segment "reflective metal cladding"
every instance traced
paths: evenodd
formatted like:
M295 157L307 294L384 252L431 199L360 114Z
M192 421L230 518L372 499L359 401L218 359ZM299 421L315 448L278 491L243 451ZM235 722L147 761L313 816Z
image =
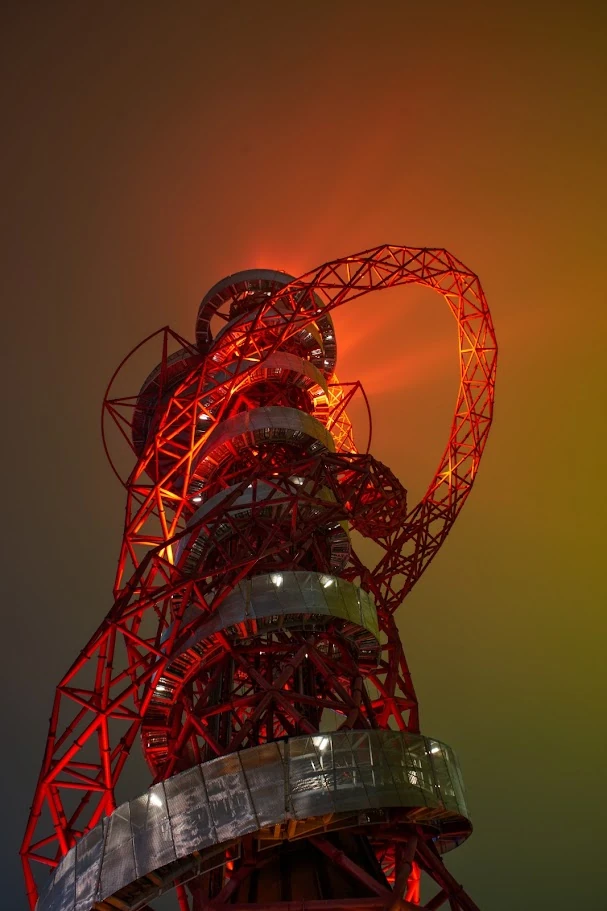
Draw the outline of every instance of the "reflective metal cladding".
M143 795L124 804L85 837L62 859L46 892L39 898L38 911L86 911L132 882L161 867L174 864L173 880L184 871L178 861L245 834L305 819L308 833L311 819L317 818L321 828L328 814L346 821L350 815L393 808L409 811L411 818L436 828L436 844L445 851L457 843L448 830L454 821L460 842L470 831L458 762L449 746L411 733L375 730L324 733L265 744L198 765L155 785Z

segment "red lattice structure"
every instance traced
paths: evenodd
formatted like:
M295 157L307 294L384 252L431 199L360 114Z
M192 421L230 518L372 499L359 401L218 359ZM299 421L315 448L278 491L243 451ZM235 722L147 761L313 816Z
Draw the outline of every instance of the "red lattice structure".
M307 911L420 907L420 877L435 888L423 908L475 909L475 904L449 874L440 856L471 833L455 758L447 746L420 735L416 696L393 614L439 550L472 488L492 419L497 347L487 303L477 277L445 250L383 246L321 266L298 279L265 269L241 273L219 282L202 301L193 343L164 328L141 344L160 344L160 361L137 395L118 397L113 391L127 358L110 384L102 412L131 448L136 465L126 480L126 518L111 610L57 686L44 758L22 847L28 901L40 911L137 910L171 889L181 910L260 908L287 911L294 901ZM457 322L460 383L448 443L421 502L409 508L405 489L386 466L355 449L347 405L362 389L359 382L341 384L335 375L336 343L331 311L362 295L405 284L423 285L442 294ZM139 737L152 781L146 794L117 808L116 789L131 751ZM374 541L383 554L374 567L364 566L352 532ZM35 874L51 867L51 879Z

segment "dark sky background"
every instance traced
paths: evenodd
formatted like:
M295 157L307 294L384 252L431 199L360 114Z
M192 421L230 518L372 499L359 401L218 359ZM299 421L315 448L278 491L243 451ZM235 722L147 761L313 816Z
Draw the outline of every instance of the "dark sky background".
M455 746L463 767L476 834L447 861L484 911L606 909L604 866L605 790L605 406L606 16L604 3L508 2L240 2L191 3L5 2L0 23L2 140L3 522L1 827L2 909L25 911L17 854L42 755L54 685L109 608L124 509L124 493L110 471L100 444L99 411L106 382L123 355L146 334L167 323L191 338L198 301L213 283L229 272L258 265L301 273L326 260L384 243L447 247L480 275L492 308L501 348L495 425L474 492L443 550L398 616L422 707L422 730ZM397 291L337 312L340 379L363 379L374 409L374 452L417 494L440 456L456 391L456 335L443 301L429 293Z

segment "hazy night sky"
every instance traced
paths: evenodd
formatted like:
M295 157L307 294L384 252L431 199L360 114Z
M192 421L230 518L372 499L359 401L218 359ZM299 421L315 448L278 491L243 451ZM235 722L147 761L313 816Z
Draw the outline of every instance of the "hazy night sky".
M500 344L496 420L475 489L445 547L398 615L421 706L422 730L453 745L462 763L476 833L446 861L484 911L606 909L603 848L605 812L605 450L606 30L604 3L479 2L312 2L4 2L1 21L2 198L3 460L5 534L3 583L2 910L25 911L17 854L40 765L54 686L109 608L124 509L124 494L106 463L99 432L100 404L107 381L124 354L145 335L167 323L191 338L199 299L216 280L233 271L258 265L300 273L330 259L383 243L446 247L479 274L491 306ZM440 297L397 290L338 312L339 377L366 382L374 410L374 451L415 493L429 479L444 443L455 393L456 333Z

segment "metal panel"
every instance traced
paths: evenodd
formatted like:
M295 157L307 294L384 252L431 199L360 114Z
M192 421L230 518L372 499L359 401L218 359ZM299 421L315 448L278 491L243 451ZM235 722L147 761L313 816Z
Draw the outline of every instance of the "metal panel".
M102 864L99 891L100 898L110 896L137 878L132 841L131 839L122 847L104 853Z
M164 787L161 783L149 789L148 794L131 802L131 826L133 833L133 845L137 875L141 876L177 859L168 814Z
M201 767L208 797L209 805L215 827L218 842L226 841L234 837L255 831L259 828L253 803L241 765L238 752L204 763Z
M88 911L94 901L98 889L104 845L104 826L98 826L82 838L76 846L76 859L75 876L76 880L75 911Z
M357 749L353 749L353 744L348 732L339 732L332 735L333 784L335 805L338 812L344 812L356 809L368 809L373 805L370 800L366 784L360 773L360 767L369 770L371 763L369 732L361 732L357 738ZM355 757L358 751L359 757L358 764ZM369 788L373 788L367 775Z
M187 856L191 852L220 842L211 817L205 786L200 765L167 779L164 784L175 852L177 857Z
M44 907L45 911L71 911L75 904L75 867L76 853L75 849L71 849L66 855L56 869L51 886L44 896L45 903Z
M241 764L246 780L246 784L252 800L256 817L260 828L275 824L277 819L283 819L286 815L286 790L284 744L274 742L249 750L243 750L240 754Z
M105 848L108 852L122 847L131 837L131 806L143 798L138 798L133 801L124 803L117 808L111 815L108 820L108 825Z
M333 765L331 757L332 745L331 735L319 737L310 736L293 738L287 742L288 776L288 811L296 819L305 819L309 817L335 812L333 777Z
M125 884L136 878L136 871L133 847L133 840L130 817L131 811L131 803L135 803L139 798L129 803L125 803L118 807L109 818L105 847L102 861L99 891L100 896L111 895Z
M365 790L370 808L378 808L388 806L396 806L400 804L399 795L395 780L396 775L389 761L389 757L382 749L382 737L377 737L375 731L361 732L353 731L347 733L349 747L360 785Z
M173 842L171 827L167 817L162 822L150 827L143 832L134 836L133 843L137 876L142 876L149 872L176 860L176 854Z
M459 807L466 806L463 780L460 766L455 753L453 749L445 744L439 744L444 755L451 780L451 784L453 789L453 799L450 808L459 813Z

